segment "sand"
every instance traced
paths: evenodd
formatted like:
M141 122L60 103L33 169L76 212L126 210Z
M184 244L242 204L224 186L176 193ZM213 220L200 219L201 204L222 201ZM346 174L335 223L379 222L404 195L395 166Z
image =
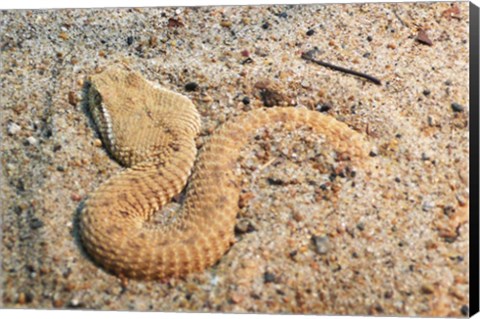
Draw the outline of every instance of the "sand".
M115 10L2 11L1 15L2 51L1 93L2 175L2 306L9 308L53 308L217 312L310 313L320 314L465 316L468 312L468 192L469 161L468 108L468 2L454 4L444 3L123 9ZM283 106L304 107L331 115L364 135L372 146L371 161L375 167L370 175L339 159L322 137L300 128L289 135L278 125L261 130L242 153L237 168L242 187L235 244L215 266L185 278L153 282L123 280L104 271L86 255L78 238L77 218L83 201L99 184L122 169L104 150L83 98L86 77L114 63L125 63L152 81L190 97L202 114L202 131L198 139L199 148L218 125L243 112L260 107ZM310 51L318 59L367 73L382 80L380 85L305 61L301 54Z

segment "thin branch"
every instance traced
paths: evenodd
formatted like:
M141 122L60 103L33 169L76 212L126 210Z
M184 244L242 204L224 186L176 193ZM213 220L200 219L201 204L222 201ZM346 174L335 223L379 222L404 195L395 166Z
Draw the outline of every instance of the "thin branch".
M313 58L313 52L309 51L307 52L302 54L302 59L306 60L331 69L360 77L368 80L378 85L381 85L381 81L378 79L374 77L367 74L356 71L342 67L331 64L323 61L317 60Z

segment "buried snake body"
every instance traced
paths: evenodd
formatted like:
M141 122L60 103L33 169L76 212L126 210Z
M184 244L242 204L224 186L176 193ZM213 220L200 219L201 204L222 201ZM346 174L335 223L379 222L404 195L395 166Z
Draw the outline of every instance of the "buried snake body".
M291 122L311 128L314 133L322 134L335 150L348 155L353 163L361 167L368 159L368 146L360 134L333 118L314 111L290 107L258 109L245 113L226 123L208 139L196 158L195 138L200 129L200 117L191 101L182 95L160 88L146 80L137 73L121 68L109 68L101 73L91 76L88 97L91 112L105 145L113 157L127 168L98 187L88 198L80 216L80 235L85 249L94 260L108 270L120 276L145 279L158 279L183 276L194 271L201 271L217 262L234 241L234 232L240 191L234 171L239 153L248 143L258 129L279 122ZM192 169L185 201L170 222L156 225L148 221L174 196L181 192L186 183Z

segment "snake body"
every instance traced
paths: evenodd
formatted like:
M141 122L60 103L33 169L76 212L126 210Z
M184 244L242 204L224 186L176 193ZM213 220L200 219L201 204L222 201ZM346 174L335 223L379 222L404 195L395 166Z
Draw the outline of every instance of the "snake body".
M128 168L101 184L88 198L80 217L80 235L87 252L103 267L120 276L147 279L158 279L183 276L189 273L203 270L218 261L234 241L234 233L240 188L234 171L240 152L253 136L257 129L279 122L289 122L309 127L316 133L323 135L336 151L348 155L354 163L361 164L368 155L366 143L360 135L332 117L310 110L289 107L260 109L247 112L224 124L207 140L196 159L195 137L200 130L200 117L191 101L182 95L162 89L146 80L137 73L118 68L111 68L90 78L91 86L88 94L91 111L102 138L112 156ZM183 189L194 165L194 169L189 182L184 203L168 223L154 224L151 217Z

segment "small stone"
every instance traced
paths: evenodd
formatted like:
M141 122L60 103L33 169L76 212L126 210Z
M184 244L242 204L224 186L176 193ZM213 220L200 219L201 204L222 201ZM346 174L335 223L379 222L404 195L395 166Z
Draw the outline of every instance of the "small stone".
M460 310L460 311L463 316L468 316L469 314L469 306L467 305L463 305Z
M286 183L283 180L275 178L269 177L268 179L267 177L267 181L270 185L279 186L283 185Z
M244 57L248 57L250 56L250 52L249 51L245 49L246 50L242 50L241 53L241 55Z
M232 22L228 20L222 20L220 23L221 26L227 28L228 28L232 26Z
M17 303L21 305L25 304L26 302L26 297L25 293L22 292L18 294L18 296Z
M307 31L306 34L307 36L311 36L316 32L312 29L311 29Z
M374 39L373 38L372 36L367 36L367 41L370 42Z
M423 211L426 212L430 211L434 206L433 202L427 201L423 203L422 208Z
M100 147L102 146L102 142L101 140L97 138L97 140L96 138L93 142L93 145L96 147Z
M75 106L76 106L78 102L78 98L76 94L74 93L76 92L70 91L69 90L68 97L68 101L70 105Z
M443 213L447 216L452 216L455 211L454 207L449 205L448 205L443 208Z
M454 102L454 103L451 104L451 107L454 112L462 112L464 111L464 107L463 106L459 104Z
M265 272L264 275L264 283L270 283L275 281L275 279L276 279L274 274L270 272Z
M21 127L15 123L13 122L11 122L7 124L7 131L8 135L12 135L10 136L16 135L21 129Z
M429 38L425 30L421 29L420 29L417 36L416 40L421 43L432 47L433 43Z
M44 225L43 221L41 221L41 220L37 218L33 218L30 223L30 227L35 230L36 229L43 227Z
M329 250L329 240L327 236L319 236L313 235L311 238L314 245L315 246L315 250L318 254L322 255L326 254Z
M250 98L249 97L245 97L242 99L242 103L245 105L246 105L250 104Z
M36 138L32 136L28 137L26 140L27 144L32 145L37 145L38 142Z
M364 59L365 58L369 58L371 55L371 53L369 52L367 52L363 54Z
M79 194L75 193L74 192L71 196L71 199L74 201L79 202L82 198Z
M63 40L68 40L69 37L67 33L62 31L61 33L60 31L59 38L61 38Z
M266 30L267 29L271 26L270 25L268 22L265 22L262 26L262 28Z
M63 307L64 303L61 299L54 299L53 301L53 305L55 308L59 308Z
M56 167L57 171L62 172L66 171L65 170L64 166L59 165L59 166Z
M323 113L327 112L332 108L331 105L327 104L319 104L316 106L316 110Z
M280 18L287 18L288 16L289 15L285 12L281 12L278 16Z
M432 294L434 291L434 287L432 285L428 284L424 284L421 288L421 292L424 294Z
M374 157L378 156L378 152L374 150L370 151L369 155L370 157Z
M194 91L198 88L198 84L195 82L190 82L185 85L185 90L188 91Z
M356 226L358 230L363 231L365 228L365 223L361 222L356 225Z
M232 303L237 304L243 301L244 300L244 296L241 294L237 292L234 292L230 294L230 299Z
M134 41L134 37L132 36L128 36L126 41L128 46L132 45Z
M246 219L241 219L235 226L235 232L238 234L243 234L253 232L257 229L253 226L253 225L250 220Z
M429 96L431 93L431 91L427 89L424 89L426 90L422 90L424 91L422 92L424 96Z

